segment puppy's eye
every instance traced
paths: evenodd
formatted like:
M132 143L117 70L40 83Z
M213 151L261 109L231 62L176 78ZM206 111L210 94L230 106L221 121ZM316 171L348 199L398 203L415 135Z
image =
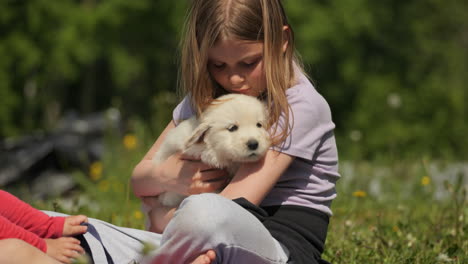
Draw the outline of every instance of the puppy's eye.
M259 129L260 127L261 129L262 125L261 123L257 123L256 125Z
M227 128L229 130L227 131L233 132L237 130L238 128L238 126L236 125L232 125Z

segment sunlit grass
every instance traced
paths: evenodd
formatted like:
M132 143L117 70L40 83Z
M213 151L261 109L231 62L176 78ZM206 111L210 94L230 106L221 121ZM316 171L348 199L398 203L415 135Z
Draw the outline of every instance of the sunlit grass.
M468 263L468 253L467 197L466 199L468 167L467 163L444 163L424 159L415 161L379 163L342 161L340 165L341 178L337 185L338 196L332 206L334 215L331 219L325 251L323 257L333 263ZM102 159L91 164L87 172L75 172L74 177L79 185L79 190L65 196L45 201L33 201L33 205L41 209L54 210L71 214L81 213L121 226L143 229L144 223L139 201L132 193L129 180L133 169L151 145L154 139L140 123L132 133L121 136L108 136L107 141L107 151Z

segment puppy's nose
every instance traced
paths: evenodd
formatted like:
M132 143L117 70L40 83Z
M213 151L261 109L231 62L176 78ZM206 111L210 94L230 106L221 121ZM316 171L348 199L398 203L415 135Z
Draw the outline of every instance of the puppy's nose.
M253 139L249 139L251 140L248 140L247 145L250 150L256 150L258 147L258 141Z

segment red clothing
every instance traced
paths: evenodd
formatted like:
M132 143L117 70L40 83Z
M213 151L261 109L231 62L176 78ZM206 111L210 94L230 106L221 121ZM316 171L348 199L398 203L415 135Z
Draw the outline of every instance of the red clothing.
M0 190L0 239L13 238L20 239L38 248L44 252L47 252L47 246L44 238L54 238L61 237L62 235L65 217L50 217L41 211L34 208L7 192Z

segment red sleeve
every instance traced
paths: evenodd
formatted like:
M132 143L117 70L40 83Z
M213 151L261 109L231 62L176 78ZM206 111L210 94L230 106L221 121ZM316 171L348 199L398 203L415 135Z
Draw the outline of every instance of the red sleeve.
M34 208L7 192L0 190L0 215L7 219L11 223L17 226L33 233L42 238L54 238L61 237L62 235L65 218L63 217L50 217L46 214Z
M8 238L15 238L20 239L30 244L46 253L47 251L47 246L46 242L37 235L31 232L30 232L23 228L16 225L11 222L6 218L0 214L0 240Z

